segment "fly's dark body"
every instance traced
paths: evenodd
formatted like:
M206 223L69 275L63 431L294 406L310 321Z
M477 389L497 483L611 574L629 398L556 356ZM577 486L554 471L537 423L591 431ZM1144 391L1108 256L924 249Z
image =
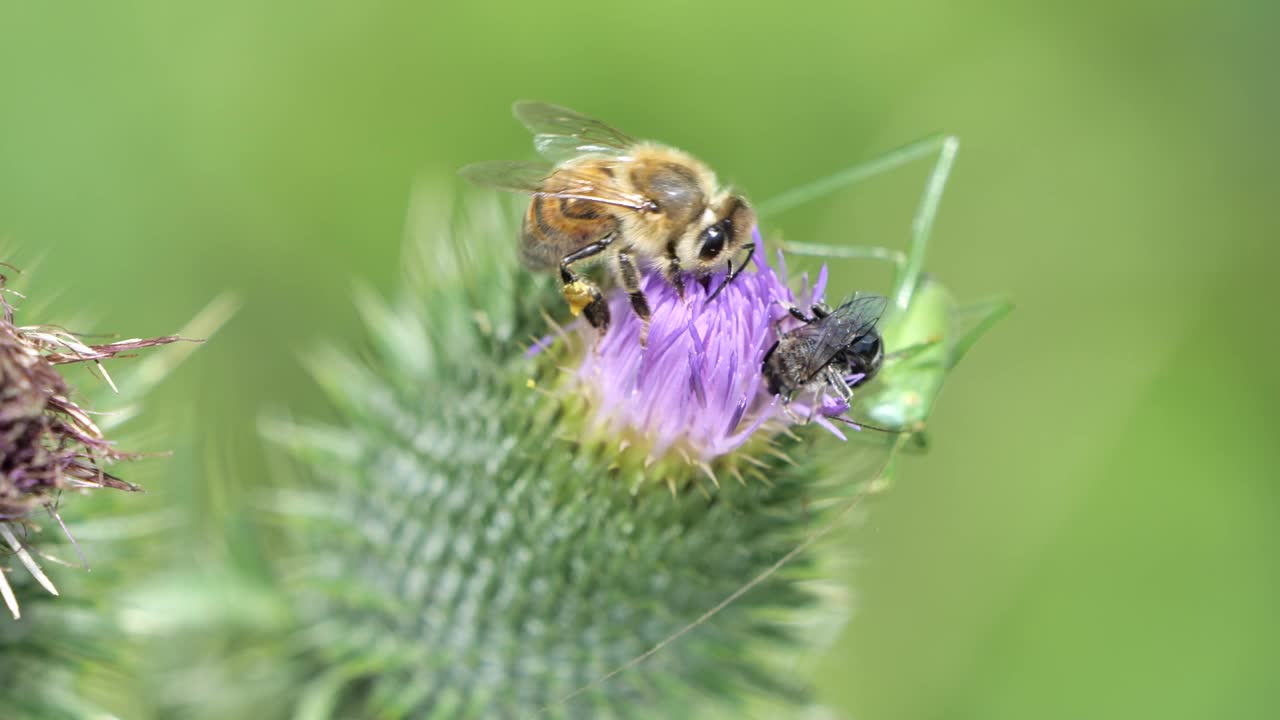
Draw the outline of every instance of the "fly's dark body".
M804 324L781 335L765 355L762 370L769 392L780 396L788 406L797 394L808 391L818 395L829 388L847 402L852 398L852 388L868 381L879 371L884 359L883 343L875 326L886 306L886 299L879 296L861 296L847 301L833 311L819 305L812 307L810 317L794 307L790 311L792 316Z

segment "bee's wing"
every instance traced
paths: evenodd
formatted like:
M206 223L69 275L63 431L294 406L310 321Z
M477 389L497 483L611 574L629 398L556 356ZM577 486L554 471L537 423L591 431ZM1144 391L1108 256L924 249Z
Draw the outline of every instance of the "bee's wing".
M518 120L535 135L534 144L539 153L553 162L560 162L585 154L595 154L613 156L624 156L637 141L624 133L604 123L564 107L545 103L523 101L515 104L513 110Z
M624 190L609 184L600 178L572 168L556 169L543 163L516 161L490 161L466 165L458 171L461 176L476 184L543 197L563 198L590 201L637 210L647 210L652 204L648 198ZM554 190L543 189L546 182L554 173L556 181Z
M888 303L885 297L873 295L854 297L842 304L829 315L792 331L793 336L804 341L806 349L806 358L803 371L806 382L814 380L823 369L834 359L836 355L856 339L870 331L878 321Z

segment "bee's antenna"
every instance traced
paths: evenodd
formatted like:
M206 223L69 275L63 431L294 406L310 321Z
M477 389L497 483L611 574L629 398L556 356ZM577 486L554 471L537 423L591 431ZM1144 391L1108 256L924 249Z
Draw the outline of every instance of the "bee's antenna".
M731 257L727 262L727 271L726 278L704 302L709 303L717 297L728 285L734 281L743 270L745 270L750 261L755 249L755 243L749 243L743 246L742 250L747 252L747 258L735 269Z

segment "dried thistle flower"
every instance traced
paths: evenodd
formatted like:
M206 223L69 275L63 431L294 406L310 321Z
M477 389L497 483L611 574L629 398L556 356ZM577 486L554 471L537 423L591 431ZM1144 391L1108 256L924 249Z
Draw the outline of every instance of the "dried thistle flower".
M138 456L118 450L75 398L70 386L54 366L91 362L110 386L115 387L100 361L122 356L139 349L172 343L182 339L178 335L143 339L131 339L103 344L89 344L62 328L38 325L24 326L16 324L14 307L0 294L0 536L21 562L50 593L58 594L15 531L28 525L33 511L46 507L56 519L53 503L62 491L104 488L134 491L138 488L105 470L108 465ZM15 619L21 614L4 569L0 567L0 593Z

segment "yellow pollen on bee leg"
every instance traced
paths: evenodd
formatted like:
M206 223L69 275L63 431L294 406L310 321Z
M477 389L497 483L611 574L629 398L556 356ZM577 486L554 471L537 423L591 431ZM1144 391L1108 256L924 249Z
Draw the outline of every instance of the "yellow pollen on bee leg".
M593 301L594 295L591 286L579 280L577 280L562 286L562 293L569 305L574 316L579 315L585 307Z

